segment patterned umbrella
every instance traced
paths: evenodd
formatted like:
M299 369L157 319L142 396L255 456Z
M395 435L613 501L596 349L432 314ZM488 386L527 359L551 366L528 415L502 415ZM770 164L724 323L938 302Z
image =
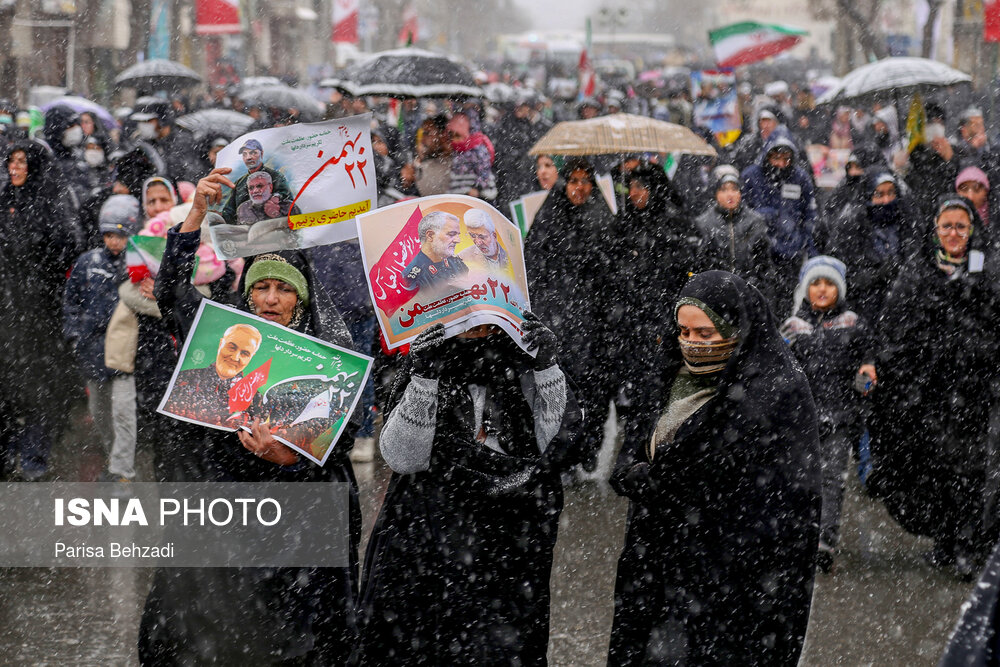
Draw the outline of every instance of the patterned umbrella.
M548 131L528 152L532 155L588 155L633 153L637 152L678 153L715 156L716 152L711 146L686 127L642 116L620 113L586 120L561 122Z
M470 69L461 62L440 54L410 47L375 53L369 59L342 72L336 81L343 88L355 96L416 97L481 97L483 92L476 84ZM324 85L328 82L321 82L320 86L333 87Z
M867 97L876 97L880 93L899 96L931 88L948 86L960 83L971 82L971 76L934 60L915 57L891 57L862 66L845 75L836 86L832 87L817 100L818 104L840 103Z
M120 86L129 87L150 91L157 90L170 90L188 87L202 82L202 77L195 71L179 63L163 59L151 59L136 64L128 68L115 79L115 83Z

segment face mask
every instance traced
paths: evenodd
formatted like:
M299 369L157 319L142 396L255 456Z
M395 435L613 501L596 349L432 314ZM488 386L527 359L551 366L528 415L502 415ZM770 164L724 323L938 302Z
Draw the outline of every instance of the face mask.
M723 369L734 352L739 341L739 337L734 337L720 341L702 342L693 342L680 340L680 349L686 366L692 374L703 375L717 372Z
M145 121L137 124L137 129L140 137L146 140L152 140L156 138L158 134L157 127L153 121Z
M885 204L876 205L872 204L868 205L869 218L873 224L880 226L888 225L897 222L899 210L899 199Z
M0 125L11 125L14 121L13 117L9 114L0 114Z
M62 143L64 146L69 148L79 146L83 140L84 136L83 130L80 126L76 125L65 130L62 137Z
M104 151L100 149L88 149L84 151L84 159L87 164L92 167L97 167L104 164L105 156Z

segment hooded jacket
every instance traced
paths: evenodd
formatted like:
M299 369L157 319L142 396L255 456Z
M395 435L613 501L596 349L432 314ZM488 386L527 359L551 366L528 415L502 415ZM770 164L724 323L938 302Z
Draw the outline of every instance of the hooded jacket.
M713 202L694 222L697 234L699 262L696 271L725 270L740 276L763 293L769 302L773 304L773 264L766 224L762 217L742 203L733 211L726 211Z
M63 333L73 346L82 372L88 380L106 381L117 373L105 365L105 334L114 309L118 302L118 286L125 278L125 262L124 251L115 257L105 246L91 250L81 255L73 269L67 282L63 298Z
M816 253L813 237L813 228L816 216L816 207L813 184L809 174L800 167L800 156L794 141L783 132L775 130L761 151L757 163L749 167L742 172L744 203L765 219L775 258L786 262L795 260L804 250L810 257ZM767 164L767 154L779 147L791 150L793 158L790 167L779 171Z

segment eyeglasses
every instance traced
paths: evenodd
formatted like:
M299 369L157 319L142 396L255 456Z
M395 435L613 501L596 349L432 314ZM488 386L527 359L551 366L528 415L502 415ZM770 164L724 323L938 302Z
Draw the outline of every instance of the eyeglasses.
M958 234L960 237L964 237L968 236L971 226L967 224L961 224L945 223L937 226L938 232L943 235L948 235L954 233Z

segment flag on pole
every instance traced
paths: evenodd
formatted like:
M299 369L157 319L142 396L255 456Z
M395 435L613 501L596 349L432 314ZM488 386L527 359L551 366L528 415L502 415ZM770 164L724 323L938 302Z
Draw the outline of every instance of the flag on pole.
M196 7L196 33L200 35L225 34L240 34L241 28L239 6L239 0L198 0Z
M906 133L908 140L907 152L911 153L916 147L924 142L924 131L926 124L926 114L920 94L918 93L914 95L908 112L906 124Z
M332 22L331 41L337 43L348 43L357 44L359 40L359 0L333 0L332 7Z
M596 88L596 74L588 55L592 42L591 20L587 17L586 22L586 37L584 47L581 53L578 65L578 100L593 96Z
M413 2L411 1L406 6L403 12L403 24L397 36L397 46L411 46L417 41L419 26L418 15Z
M1000 42L1000 0L989 0L983 4L984 26L984 34L983 39L987 42Z
M766 24L748 21L733 24L709 31L709 39L714 51L718 67L732 67L754 63L787 50L798 44L802 38L809 35L808 31L789 26L777 24Z

